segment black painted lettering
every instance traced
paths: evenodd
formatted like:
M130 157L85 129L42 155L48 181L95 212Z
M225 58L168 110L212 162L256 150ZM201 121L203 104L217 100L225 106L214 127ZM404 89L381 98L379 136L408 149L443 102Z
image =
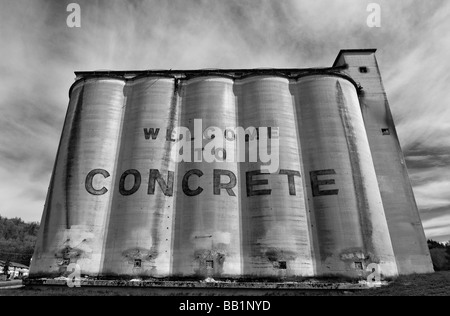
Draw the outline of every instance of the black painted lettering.
M265 179L257 180L253 180L253 176L264 174L269 174L267 173L263 173L259 170L254 170L256 171L252 171L246 172L246 184L247 196L266 195L270 195L271 193L271 189L267 189L255 190L253 187L257 185L267 185L269 180Z
M320 186L327 185L331 185L335 184L335 180L333 179L319 180L317 176L332 175L336 174L335 170L333 169L328 169L324 170L310 171L311 184L314 198L316 196L333 195L337 195L339 191L338 189L328 190L322 190L321 191Z
M144 135L146 140L149 140L150 138L151 137L154 141L157 138L160 128L156 128L156 130L153 128L149 128L151 129L144 128Z
M168 175L167 184L166 182L161 175L158 169L150 169L149 181L148 190L148 194L151 195L155 194L155 181L157 181L161 189L166 196L173 196L174 172L170 171L168 171Z
M100 174L105 178L107 178L110 176L109 172L103 169L94 169L87 174L85 181L85 187L87 191L88 192L93 195L102 195L109 191L104 187L100 189L95 189L93 186L93 179L95 175Z
M292 170L280 169L279 174L283 174L287 175L288 179L289 193L291 195L296 195L296 190L295 185L294 176L298 176L299 178L301 176L299 171Z
M190 189L188 184L190 176L194 175L194 174L199 177L203 176L203 172L201 170L197 169L191 169L193 170L189 170L184 176L182 180L182 189L184 193L188 196L195 196L200 194L203 190L204 189L199 186L197 189L193 190Z
M133 169L129 169L124 172L121 176L119 183L119 193L122 195L126 196L134 194L139 188L141 184L141 175L138 170ZM132 188L128 190L125 187L125 181L127 176L130 176L128 175L133 175L134 179L134 183Z
M213 192L214 190L214 195L220 195L220 190L224 188L227 192L229 196L236 196L233 190L232 190L236 185L236 177L234 173L232 171L220 169L214 169L214 178L213 180L214 184ZM230 179L228 183L221 183L221 177L222 175L226 176Z

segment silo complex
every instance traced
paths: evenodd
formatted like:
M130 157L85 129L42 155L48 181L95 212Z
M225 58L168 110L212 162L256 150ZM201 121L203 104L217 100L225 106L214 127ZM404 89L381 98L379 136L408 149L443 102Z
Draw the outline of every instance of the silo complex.
M31 267L30 278L52 278L67 275L69 263L78 264L82 275L94 278L117 279L185 279L288 280L306 277L337 276L364 278L372 272L372 264L376 264L384 277L433 271L422 226L373 50L342 50L331 68L289 69L257 69L76 72L77 78L69 92L70 100L42 219L42 223Z

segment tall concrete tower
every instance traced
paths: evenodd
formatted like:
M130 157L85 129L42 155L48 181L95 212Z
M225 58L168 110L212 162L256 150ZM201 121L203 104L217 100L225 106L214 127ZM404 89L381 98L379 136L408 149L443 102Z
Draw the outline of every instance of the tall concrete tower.
M383 84L375 53L377 49L352 49L348 50L341 50L332 66L340 66L347 65L342 72L348 75L361 85L362 89L359 95L359 99L371 150L379 187L398 268L400 274L421 273L432 272L433 269L425 235L410 181L408 175L407 169Z

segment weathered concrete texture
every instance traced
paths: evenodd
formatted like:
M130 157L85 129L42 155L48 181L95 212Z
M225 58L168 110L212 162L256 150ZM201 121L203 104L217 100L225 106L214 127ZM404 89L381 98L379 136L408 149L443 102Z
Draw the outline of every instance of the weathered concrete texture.
M155 195L149 195L144 186L131 195L136 184L137 173L130 173L125 176L119 176L128 170L135 170L140 171L140 183L148 183L151 169L158 170L163 181L167 183L174 180L167 172L175 170L175 163L170 157L172 143L160 137L152 141L152 145L143 140L143 126L158 126L163 131L177 124L177 105L173 103L176 85L174 79L166 78L141 78L126 86L124 90L125 100L123 107L123 121L120 134L120 146L116 157L115 176L114 180L115 186L121 188L124 194L113 194L111 199L110 212L105 239L104 258L101 275L143 275L164 276L170 274L171 258L172 228L174 204L173 192L167 192L167 196L160 190L155 190ZM140 265L134 264L140 259Z
M364 88L359 100L356 84L351 77L337 72L343 68L307 70L253 70L158 72L130 74L91 73L76 81L70 91L70 100L43 216L41 229L31 267L31 278L67 276L69 263L77 263L83 275L121 280L140 278L216 279L283 280L314 276L342 276L365 279L372 271L366 269L372 262L380 265L382 276L396 276L399 268L401 273L428 272L431 266L422 228L393 123L373 54L363 52L355 54L341 54L336 63L350 63L346 73L359 80ZM259 132L247 137L236 135L226 142L226 158L219 152L224 136L208 127L226 129L271 127L268 144L258 143ZM267 164L261 160L261 153L271 154L279 141L279 166L269 173L261 168ZM205 152L226 160L206 161ZM360 64L368 67L369 73L359 74ZM380 128L388 128L391 135L383 136ZM192 162L180 162L180 153ZM238 160L241 153L245 154L244 162ZM256 152L259 160L250 160ZM187 144L181 151L178 144Z
M238 173L238 164L225 161L209 162L199 161L198 152L194 152L194 147L203 149L201 153L214 150L208 144L216 139L204 139L197 137L191 141L191 162L179 162L177 172L182 178L191 170L199 170L202 174L192 176L181 186L186 190L195 190L201 188L201 194L186 195L180 191L176 196L176 207L174 227L174 235L173 274L183 276L195 275L200 276L237 276L242 274L241 259L240 209L239 204L241 197L237 186L228 191L224 189L214 192L214 178L221 183L236 183L235 177ZM213 125L223 130L231 126L236 126L237 120L237 109L233 92L233 80L221 77L204 77L188 80L182 85L180 93L180 125L187 128L194 134L194 124L196 119L202 119L201 131ZM223 135L218 134L211 130L211 134L220 139ZM226 155L235 155L230 150Z
M314 275L314 270L305 199L303 181L301 173L302 168L295 109L290 89L290 80L284 78L264 76L246 78L236 83L235 92L239 106L239 126L262 126L279 127L279 173L267 174L262 177L255 174L250 177L245 176L253 170L259 170L263 164L259 161L252 163L240 163L240 178L249 182L258 179L268 179L255 186L256 192L250 196L246 193L245 185L241 185L241 198L242 229L243 274L247 276L274 276L282 278L288 276L309 276ZM283 174L283 170L295 170L298 174L291 173L291 184L287 175ZM249 147L246 147L246 155L249 155ZM265 190L270 190L270 194L263 194Z
M347 64L348 68L343 72L351 77L363 87L359 97L366 130L371 150L387 221L399 272L400 274L423 273L433 272L431 260L418 210L408 175L407 170L392 116L375 55L375 50L350 50L341 52L335 62L335 66Z
M309 172L306 176L307 190L311 213L311 229L316 240L316 251L317 273L321 275L338 274L360 276L364 274L364 269L371 263L379 264L384 276L397 276L397 269L385 217L371 155L357 96L356 88L347 80L331 76L320 75L301 78L298 82L297 105L304 166ZM323 170L318 175L314 170ZM315 181L321 181L319 186Z
M86 194L85 183L85 177L94 168L101 168L107 170L114 170L119 140L119 135L124 97L123 91L125 84L124 80L104 79L88 79L73 89L60 142L51 182L41 223L42 223L31 266L34 275L58 276L66 270L68 264L76 263L82 266L85 273L98 275L104 252L103 248L105 227L109 211L109 195L96 195ZM104 179L96 177L95 186L111 186L111 177Z

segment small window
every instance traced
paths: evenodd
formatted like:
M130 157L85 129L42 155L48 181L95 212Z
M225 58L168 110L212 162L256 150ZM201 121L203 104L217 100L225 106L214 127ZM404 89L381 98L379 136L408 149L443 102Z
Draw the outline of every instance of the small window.
M382 131L382 135L390 135L390 131L389 128L382 128L381 131Z
M283 270L287 269L287 265L286 261L279 261L279 269L285 269Z
M355 262L355 269L359 270L363 270L363 263L361 262Z
M362 73L368 73L368 68L364 66L360 67L359 68L359 72Z
M141 268L142 264L142 263L141 259L135 259L134 262L134 267L139 268Z
M212 260L207 260L206 263L206 268L209 269L213 269L214 265L214 261Z

